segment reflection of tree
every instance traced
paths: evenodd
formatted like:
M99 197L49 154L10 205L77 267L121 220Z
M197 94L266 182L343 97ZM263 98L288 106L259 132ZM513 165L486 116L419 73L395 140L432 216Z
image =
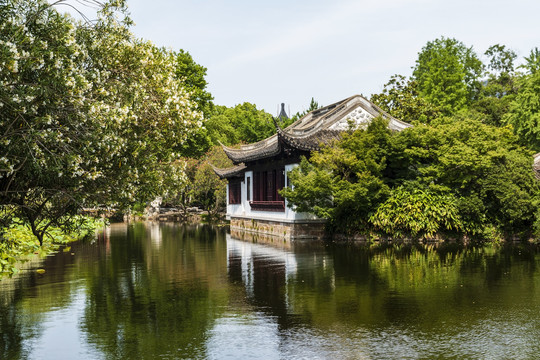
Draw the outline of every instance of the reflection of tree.
M290 301L293 311L299 314L313 326L326 328L339 324L364 324L378 321L381 317L381 306L383 299L381 291L382 282L377 273L370 271L370 254L360 249L352 249L345 247L335 247L322 254L299 254L299 271L295 282L290 284L289 287L294 287Z
M59 253L46 259L41 267L48 269L44 276L32 272L18 280L3 280L0 295L0 358L23 358L32 353L33 339L38 339L44 330L41 324L51 312L68 306L73 300L72 294L78 289L81 283L75 280L84 279L86 288L86 299L83 318L80 326L90 342L98 345L108 358L150 358L162 356L201 358L204 354L206 333L228 299L226 283L220 276L226 276L226 247L223 232L207 226L160 226L161 239L158 249L149 229L140 224L133 226L118 225L98 237L97 244L85 243L73 244L71 251Z
M204 357L205 336L226 297L221 295L215 274L226 273L226 269L218 269L224 262L225 254L220 254L220 240L210 228L202 227L162 226L160 252L152 252L153 242L143 226L129 227L126 239L111 239L111 250L110 257L100 259L98 265L88 279L88 299L82 326L88 334L90 342L96 343L111 358L154 358L165 356L198 358Z
M69 281L74 278L74 274L64 270L74 264L75 258L69 253L60 253L52 257L48 257L43 260L33 260L29 262L23 273L12 279L3 279L0 285L0 359L17 359L26 358L32 349L32 340L38 338L43 330L41 324L48 313L68 306L72 300L72 295L76 287ZM33 270L38 267L49 269L44 277Z
M326 254L319 254L320 263L306 268L300 266L294 282L288 282L288 312L299 315L306 322L318 328L334 327L338 325L377 327L404 324L428 331L441 324L459 324L465 319L484 320L501 311L511 311L512 307L524 306L516 301L516 291L528 299L538 299L540 295L534 286L538 248L525 246L473 248L451 245L444 247L420 246L410 245L358 249L340 246L329 249ZM323 262L330 264L333 270L324 272ZM302 262L302 255L297 255L298 264ZM334 287L326 286L334 278Z
M395 333L405 329L415 342L426 338L463 336L480 323L496 323L494 328L503 330L506 324L525 328L524 336L531 338L537 333L536 315L540 309L540 293L537 264L540 258L539 248L527 245L475 248L452 245L440 248L410 245L367 248L336 246L314 249L293 247L291 252L250 243L226 241L224 232L205 226L187 226L160 224L158 231L139 223L133 226L122 225L99 237L98 245L87 243L74 244L70 252L63 252L45 260L46 274L42 276L33 272L11 283L2 282L0 292L0 359L34 357L33 349L48 329L42 323L55 316L57 309L71 309L75 294L86 295L79 326L90 345L103 352L105 358L203 358L212 355L207 343L214 335L227 343L230 337L239 334L219 333L228 329L230 319L255 320L276 325L277 333L269 334L284 347L301 332L309 342L311 335L323 337L330 333L332 342L349 346L363 334ZM159 245L152 236L159 233L161 237ZM235 323L245 331L244 322ZM519 332L510 328L511 335ZM260 334L267 330L262 325Z
M161 285L154 280L142 275L137 284L131 279L127 279L123 282L108 285L103 289L93 288L89 303L85 311L84 329L89 335L90 342L95 343L111 358L138 358L144 353L143 357L162 356L200 357L204 350L204 335L212 320L212 315L208 290L200 284L190 284L171 286L160 289Z
M13 303L7 305L4 301L0 301L0 354L0 358L11 359L18 359L23 358L22 353L23 353L22 346L23 338L22 334L24 326L24 318L19 316Z

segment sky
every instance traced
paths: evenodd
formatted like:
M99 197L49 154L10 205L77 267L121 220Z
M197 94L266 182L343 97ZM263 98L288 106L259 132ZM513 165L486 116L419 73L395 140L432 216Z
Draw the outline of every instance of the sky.
M328 105L356 94L367 96L380 92L393 74L411 75L418 54L426 43L442 36L455 38L482 55L489 46L496 44L505 45L515 51L520 59L528 55L533 47L540 47L540 0L331 0L276 0L272 1L242 0L126 0L135 25L132 30L135 35L174 50L182 49L189 52L197 63L207 68L208 91L213 95L215 104L229 106L249 102L276 116L280 103L286 103L286 110L292 114L306 110L313 97L321 105Z

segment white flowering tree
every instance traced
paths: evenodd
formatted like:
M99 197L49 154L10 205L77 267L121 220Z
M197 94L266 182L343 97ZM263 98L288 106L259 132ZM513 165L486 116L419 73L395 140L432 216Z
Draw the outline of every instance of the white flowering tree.
M126 15L124 1L109 1L101 9L95 22L77 22L67 15L62 15L45 0L6 0L0 7L0 204L4 212L25 219L41 243L49 225L68 226L70 217L84 205L101 204L123 205L162 192L161 174L169 171L186 139L201 126L202 116L177 77L175 55L172 51L158 48L149 42L137 39L129 32L130 20ZM181 167L174 166L178 180L182 180Z

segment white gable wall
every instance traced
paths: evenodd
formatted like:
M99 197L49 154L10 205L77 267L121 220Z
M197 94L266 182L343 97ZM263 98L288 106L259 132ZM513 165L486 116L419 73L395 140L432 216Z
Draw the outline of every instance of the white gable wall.
M344 131L349 129L349 120L358 127L362 128L367 126L373 117L373 116L366 111L360 107L358 107L352 111L336 123L329 127L330 130L335 130Z

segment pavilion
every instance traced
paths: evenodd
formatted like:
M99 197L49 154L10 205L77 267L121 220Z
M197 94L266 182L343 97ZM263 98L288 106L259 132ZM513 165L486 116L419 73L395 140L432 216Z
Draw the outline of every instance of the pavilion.
M389 121L388 128L394 131L399 131L412 126L391 116L362 96L355 95L322 108L310 112L284 129L280 127L278 121L274 119L276 130L275 134L259 142L234 148L222 145L223 149L235 166L227 169L213 169L219 176L228 180L227 193L227 218L231 223L231 233L245 232L279 237L289 241L304 238L318 238L323 236L324 221L311 214L298 212L287 206L287 201L279 194L279 190L289 185L288 172L298 165L302 156L308 157L312 151L319 150L322 144L327 144L340 138L342 132L352 127L365 127L374 117L381 116ZM280 116L284 116L283 104Z

